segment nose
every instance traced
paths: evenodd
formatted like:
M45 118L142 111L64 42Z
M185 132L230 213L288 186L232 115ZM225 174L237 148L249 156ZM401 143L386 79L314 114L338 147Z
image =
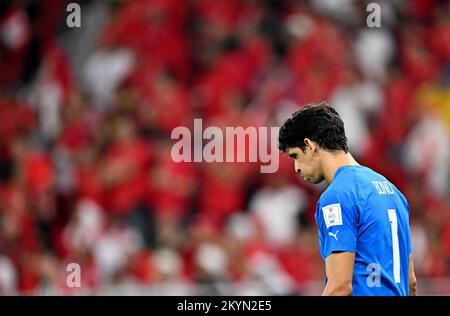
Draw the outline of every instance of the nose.
M297 161L295 161L294 166L296 172L300 174L301 172L301 170Z

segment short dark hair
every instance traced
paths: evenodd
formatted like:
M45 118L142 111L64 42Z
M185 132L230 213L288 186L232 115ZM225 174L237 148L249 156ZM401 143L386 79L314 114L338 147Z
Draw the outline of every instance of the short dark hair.
M342 150L347 153L348 151L347 139L345 133L343 122L336 110L325 102L320 102L306 105L292 114L292 116L285 121L279 131L279 149L284 152L290 147L299 147L304 151L306 147L304 140L306 137L315 142L323 149L330 151L335 151Z

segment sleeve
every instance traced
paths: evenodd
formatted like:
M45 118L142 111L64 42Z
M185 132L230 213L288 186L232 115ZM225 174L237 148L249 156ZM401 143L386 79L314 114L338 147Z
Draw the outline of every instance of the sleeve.
M351 201L351 199L342 194L336 193L332 194L328 194L320 200L317 206L316 219L318 225L320 249L321 255L324 260L333 252L356 252L357 239L358 233L357 229L358 215L358 209L355 203Z
M404 207L405 207L407 216L407 223L406 221L407 228L406 232L407 236L406 240L407 246L408 255L411 255L412 251L413 251L411 231L410 222L410 214L411 210L408 202L405 196L399 191L398 191L402 202Z
M412 239L411 234L409 229L408 231L407 245L408 249L407 247L408 253L408 255L411 255L413 250L412 243Z
M408 203L405 198L405 202L408 212L407 233L407 247L408 255L411 255L412 251L413 251L412 240L410 222L410 208Z

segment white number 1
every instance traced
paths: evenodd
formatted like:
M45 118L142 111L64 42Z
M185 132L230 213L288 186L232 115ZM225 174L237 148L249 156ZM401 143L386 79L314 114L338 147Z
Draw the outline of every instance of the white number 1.
M400 283L400 260L399 247L398 232L398 228L397 217L395 209L388 209L388 212L389 220L391 224L392 241L393 251L393 271L395 283Z

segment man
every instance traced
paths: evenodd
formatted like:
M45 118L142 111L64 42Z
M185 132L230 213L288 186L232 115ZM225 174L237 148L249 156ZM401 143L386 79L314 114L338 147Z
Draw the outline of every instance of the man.
M285 121L279 132L279 148L295 160L295 170L308 182L317 184L325 180L329 185L318 200L315 218L318 226L320 253L325 262L325 268L327 280L323 295L416 295L416 280L413 266L411 238L409 224L409 206L403 194L383 176L368 168L358 164L348 151L347 142L343 123L337 112L326 103L322 103L308 105L295 112L290 118Z

